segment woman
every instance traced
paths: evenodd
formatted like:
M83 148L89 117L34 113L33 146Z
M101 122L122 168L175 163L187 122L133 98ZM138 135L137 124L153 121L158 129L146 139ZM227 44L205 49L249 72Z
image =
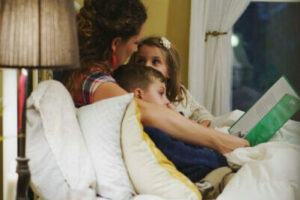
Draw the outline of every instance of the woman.
M66 85L78 107L108 98L126 94L126 91L117 85L111 74L116 67L124 63L133 52L137 51L138 42L142 36L145 22L147 17L145 9L140 0L85 0L84 6L78 15L77 21L80 51L81 69L69 73L66 78ZM232 136L207 128L189 120L174 111L163 106L153 104L137 99L136 100L141 112L142 125L156 127L168 133L175 138L192 144L210 147L222 153L227 153L239 147L249 146L249 143L245 140Z

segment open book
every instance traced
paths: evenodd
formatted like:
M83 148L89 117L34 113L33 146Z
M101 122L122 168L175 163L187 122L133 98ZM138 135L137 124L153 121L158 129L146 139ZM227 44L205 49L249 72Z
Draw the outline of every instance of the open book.
M248 140L251 146L257 145L257 144L268 141L281 127L284 123L292 117L300 108L300 98L284 76L282 76L256 103L230 127L229 132L234 135L244 138Z

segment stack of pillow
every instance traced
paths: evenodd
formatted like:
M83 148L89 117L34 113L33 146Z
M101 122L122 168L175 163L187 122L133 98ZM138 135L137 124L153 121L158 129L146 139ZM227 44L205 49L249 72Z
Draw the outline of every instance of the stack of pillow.
M174 165L166 158L144 132L140 120L140 113L131 93L125 95L104 100L76 109L68 91L58 82L53 80L42 83L32 94L28 102L28 119L27 126L28 130L27 147L27 155L30 159L30 168L32 176L31 183L36 193L44 199L67 199L72 195L85 196L85 199L95 199L97 194L103 199L130 200L128 199L143 200L150 199L154 200L173 199L198 200L203 198L193 183L176 169Z

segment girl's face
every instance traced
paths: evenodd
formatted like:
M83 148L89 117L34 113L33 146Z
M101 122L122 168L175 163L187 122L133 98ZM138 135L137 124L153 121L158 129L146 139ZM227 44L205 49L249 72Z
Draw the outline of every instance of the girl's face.
M142 45L139 49L136 55L135 60L134 62L145 66L149 66L159 71L163 74L165 78L169 78L168 71L168 66L166 60L166 53L161 49L155 46Z
M116 50L117 64L118 66L124 64L127 59L135 52L137 51L137 49L138 41L142 38L144 30L144 25L142 25L139 34L136 35L131 37L127 40L121 40L118 44Z

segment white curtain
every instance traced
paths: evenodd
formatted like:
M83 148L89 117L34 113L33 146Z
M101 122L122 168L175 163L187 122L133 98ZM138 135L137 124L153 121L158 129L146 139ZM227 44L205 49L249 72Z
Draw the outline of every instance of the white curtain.
M189 88L191 92L199 102L205 106L214 115L218 116L229 112L231 108L231 97L232 63L231 30L234 24L249 4L250 0L191 0L191 18L190 33L189 66ZM209 36L206 42L204 41L206 32L214 32L212 31L223 32L228 32L224 35L214 36Z

